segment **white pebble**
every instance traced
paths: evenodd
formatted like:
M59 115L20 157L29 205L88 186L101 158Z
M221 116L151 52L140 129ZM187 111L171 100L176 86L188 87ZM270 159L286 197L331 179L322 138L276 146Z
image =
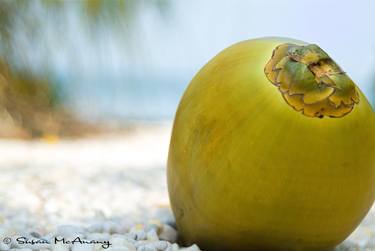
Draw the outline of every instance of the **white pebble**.
M84 233L84 229L81 227L70 225L62 225L58 227L56 232L58 236L67 237L75 237L79 235Z
M143 251L154 250L163 251L161 250L166 250L170 244L168 242L164 241L155 241L157 242L149 241L141 241L137 243L137 251L141 250Z
M127 251L136 251L136 250L135 246L131 243L129 242L125 242L124 247L125 247L129 250Z
M127 233L124 235L126 239L131 240L136 240L137 236L135 233Z
M136 225L130 229L129 233L131 234L135 234L136 236L135 235L135 240L146 240L147 236L146 232L145 231L145 225L141 224L138 224Z
M126 241L125 237L122 235L112 235L112 236L109 242L113 245L111 246L114 247L123 246Z
M156 212L154 214L154 218L159 219L161 223L167 224L175 221L174 218L173 214L170 208L168 207L160 207L162 208L158 208Z
M4 227L0 227L0 238L2 239L8 236L8 229Z
M130 247L113 247L115 248L111 248L110 251L135 251L137 250L133 247L129 248Z
M117 225L113 222L105 222L103 225L103 232L110 233L114 233L116 230Z
M37 232L33 231L28 234L31 236L31 237L40 239L42 236Z
M90 226L87 229L88 232L93 233L103 232L103 225L101 224L94 224Z
M155 230L156 229L151 229L151 230L147 232L147 240L154 241L159 241L158 235L157 234Z
M145 225L143 224L136 224L135 226L131 227L130 231L128 232L134 232L138 231L143 230L145 229Z
M69 245L64 245L66 244L57 243L59 244L53 244L52 246L52 250L55 251L69 251Z
M136 238L134 239L139 240L145 240L147 239L147 235L143 230L139 230L141 231L133 232L136 234Z
M9 251L32 251L32 249L26 248L15 248L13 249L9 249Z
M168 242L164 241L156 241L158 242L154 242L152 245L158 250L163 250L167 249L168 245Z
M136 249L135 246L137 242L138 241L132 240L134 239L129 239L125 238L124 246L128 247L129 249L133 248L134 250Z
M51 245L49 244L31 244L24 246L33 250L48 249L49 249Z
M10 249L10 246L9 245L4 243L1 241L0 244L0 249L1 251L5 251Z
M179 251L179 248L178 244L175 243L167 247L166 251Z
M43 236L42 239L49 241L53 240L56 235L56 232L53 232L49 233Z
M93 246L92 244L75 244L73 245L71 250L74 251L92 251L94 247Z
M182 250L185 251L201 251L197 245L195 244L192 245L192 246L180 249L182 251Z
M159 235L159 239L168 241L173 243L176 242L177 238L177 231L172 227L168 225L164 224L162 228L161 233Z
M147 230L148 231L154 229L158 234L161 230L163 225L159 220L157 220L153 219L155 220L150 220L148 223L146 228Z
M157 249L153 247L149 246L141 246L137 248L137 251L157 251Z
M17 240L19 238L24 236L16 235L14 236L12 236L11 239L10 247L13 248L24 248L24 246L20 244L19 243Z
M103 241L108 241L110 239L110 235L107 233L91 233L87 235L86 239L90 240Z

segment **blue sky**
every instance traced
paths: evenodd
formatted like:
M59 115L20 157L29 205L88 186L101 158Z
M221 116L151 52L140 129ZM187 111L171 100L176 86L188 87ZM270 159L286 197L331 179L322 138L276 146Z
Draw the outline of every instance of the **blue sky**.
M358 83L361 87L366 88L364 83L375 68L375 32L372 26L375 24L375 1L370 0L354 1L332 1L316 0L312 1L290 0L286 1L278 0L254 0L250 1L228 0L209 0L203 1L192 0L188 1L173 1L171 12L164 20L155 10L144 9L138 19L137 31L131 35L139 43L132 50L139 50L141 58L129 57L129 52L123 48L125 46L118 35L104 32L105 36L97 41L90 41L84 31L74 21L74 12L69 14L70 20L65 23L68 28L67 32L75 46L80 48L81 54L75 55L81 58L77 61L89 68L102 68L102 64L107 65L109 69L122 71L122 67L132 66L153 71L190 73L197 70L208 60L218 52L231 44L241 40L265 36L279 36L295 38L318 44L328 52ZM59 51L69 51L69 42L66 47L59 45ZM75 57L72 53L66 56Z

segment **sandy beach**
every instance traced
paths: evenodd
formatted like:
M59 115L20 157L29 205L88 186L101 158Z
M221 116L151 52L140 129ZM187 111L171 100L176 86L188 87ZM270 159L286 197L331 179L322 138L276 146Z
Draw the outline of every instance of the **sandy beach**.
M173 224L173 218L170 212L166 182L166 162L171 128L171 124L141 126L120 134L107 134L73 140L49 138L34 141L0 140L0 237L28 232L35 232L45 235L62 225L88 226L120 222L130 227L134 224L154 219ZM375 250L375 210L373 209L359 227L344 244L336 250Z

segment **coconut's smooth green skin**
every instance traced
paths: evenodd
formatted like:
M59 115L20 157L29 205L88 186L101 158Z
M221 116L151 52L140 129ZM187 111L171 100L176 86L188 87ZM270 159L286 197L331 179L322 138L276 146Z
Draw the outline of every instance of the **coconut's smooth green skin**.
M342 242L357 226L371 207L375 196L375 115L363 94L359 92L359 102L349 114L339 118L313 118L303 115L286 103L278 89L265 76L264 69L276 47L284 43L305 44L300 41L281 38L263 38L238 43L224 50L205 65L192 80L181 101L175 118L169 152L167 177L170 200L182 241L186 244L197 243L204 251L217 250L326 250Z

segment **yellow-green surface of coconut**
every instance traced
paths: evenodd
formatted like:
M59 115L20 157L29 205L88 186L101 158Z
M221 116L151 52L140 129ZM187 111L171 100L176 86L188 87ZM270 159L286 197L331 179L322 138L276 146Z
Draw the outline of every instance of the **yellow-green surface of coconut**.
M168 160L168 186L171 204L181 236L181 241L186 244L197 243L204 251L219 250L233 251L260 250L328 250L343 241L357 226L371 207L375 194L375 115L366 98L345 72L317 45L284 38L261 38L238 43L222 51L205 65L193 79L184 94L178 108L173 127Z

